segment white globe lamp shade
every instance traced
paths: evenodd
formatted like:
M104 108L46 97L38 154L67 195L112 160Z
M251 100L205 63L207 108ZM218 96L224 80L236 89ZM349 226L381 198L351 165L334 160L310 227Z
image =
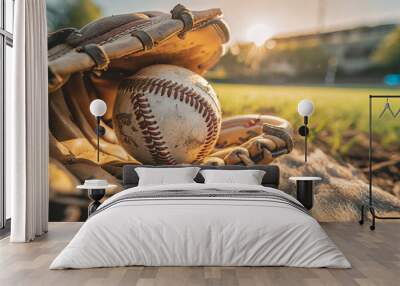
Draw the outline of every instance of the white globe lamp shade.
M107 107L106 103L102 100L98 99L96 99L92 101L90 105L90 111L94 116L99 117L103 116L106 112L107 111Z
M309 99L305 99L301 101L300 101L298 105L298 112L300 115L304 117L312 115L312 114L314 110L314 106L312 102L313 101L307 100Z

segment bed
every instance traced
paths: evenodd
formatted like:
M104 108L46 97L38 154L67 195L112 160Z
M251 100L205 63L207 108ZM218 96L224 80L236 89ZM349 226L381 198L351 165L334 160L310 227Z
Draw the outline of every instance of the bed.
M318 223L296 199L279 190L279 168L275 166L198 166L202 169L218 169L241 170L255 169L265 171L261 185L229 184L206 184L199 173L195 179L196 183L143 186L138 186L139 178L135 170L138 166L128 165L123 168L123 182L125 190L106 200L84 224L72 240L50 265L50 269L112 267L136 265L153 266L272 266L350 268L350 263L327 235Z

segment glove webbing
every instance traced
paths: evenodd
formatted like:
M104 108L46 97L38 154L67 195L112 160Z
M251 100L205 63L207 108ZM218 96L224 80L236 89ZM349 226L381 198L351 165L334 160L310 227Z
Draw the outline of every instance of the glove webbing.
M67 43L65 44L69 44L68 39L70 37L80 37L81 35L77 29L73 28L65 28L49 34L48 41L48 50L50 50L51 49L57 45Z
M79 52L84 52L94 61L96 65L93 69L96 73L107 70L110 61L104 50L98 45L94 44L89 44L82 47L77 48L78 53Z
M154 42L151 36L146 32L141 30L138 30L131 33L131 36L136 37L142 44L145 51L152 49L154 46Z
M178 19L182 21L184 25L183 30L180 32L179 37L182 38L184 37L185 33L191 30L192 30L194 23L194 17L191 11L184 6L180 4L177 4L171 11L172 19Z
M291 135L286 129L271 125L272 124L264 123L263 128L263 133L269 135L277 137L285 141L287 146L288 151L287 153L291 152L294 146L294 144L293 139Z

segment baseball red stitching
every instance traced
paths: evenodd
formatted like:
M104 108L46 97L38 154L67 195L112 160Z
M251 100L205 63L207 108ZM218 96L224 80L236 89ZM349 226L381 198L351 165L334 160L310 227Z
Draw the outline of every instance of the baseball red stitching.
M206 100L198 93L193 89L177 83L170 80L154 78L135 78L137 79L126 80L121 87L122 90L129 90L136 117L138 121L146 142L146 146L149 150L153 158L157 163L170 164L176 164L175 160L169 152L160 130L151 109L147 99L144 94L147 92L156 94L177 100L193 107L195 111L199 113L205 121L207 129L207 133L206 138L199 152L196 156L194 162L199 161L208 154L218 135L219 127L219 121L210 103Z
M150 107L148 100L142 92L135 93L135 87L132 86L129 81L124 81L121 86L121 90L122 94L126 94L130 95L131 102L133 106L133 110L143 136L146 146L149 151L151 156L155 163L162 164L175 165L176 161L167 149L166 144L162 136L158 125Z

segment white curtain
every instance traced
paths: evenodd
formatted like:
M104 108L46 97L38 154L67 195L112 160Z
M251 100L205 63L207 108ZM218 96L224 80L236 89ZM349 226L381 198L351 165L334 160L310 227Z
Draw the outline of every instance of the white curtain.
M11 233L10 242L27 242L32 240L46 232L48 228L48 105L47 78L47 38L46 5L45 0L17 0L15 4L14 33L14 49L13 94L6 99L6 187L11 189L12 196L11 217Z

